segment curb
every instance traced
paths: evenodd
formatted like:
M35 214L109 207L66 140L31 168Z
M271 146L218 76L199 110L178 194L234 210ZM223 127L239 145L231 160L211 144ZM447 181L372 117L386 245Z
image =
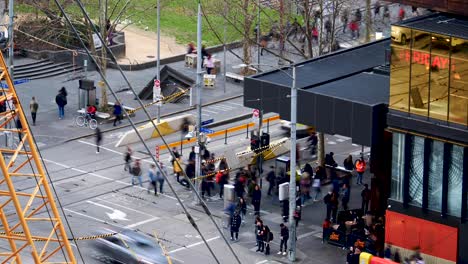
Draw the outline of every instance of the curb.
M236 95L229 97L209 102L201 106L208 106L222 102L227 101L238 98L243 96L243 94L239 94L241 95ZM193 107L189 107L184 109L172 112L167 114L161 115L161 118L179 114L188 111L192 110L196 108L194 105ZM68 139L64 141L63 142L63 143L67 143L73 141L81 139L95 135L95 133L91 133L89 134L83 135ZM103 133L109 132L128 127L132 127L130 126L132 125L128 124L127 125L115 127L112 127L108 129L100 131ZM143 123L150 122L147 120L141 120L143 121L138 121L133 124L138 125ZM215 124L219 123L224 122L224 124L230 122L230 120L223 120L216 123ZM239 120L246 119L244 118L243 118ZM109 123L111 122L107 122L105 123ZM238 118L240 117L235 117Z

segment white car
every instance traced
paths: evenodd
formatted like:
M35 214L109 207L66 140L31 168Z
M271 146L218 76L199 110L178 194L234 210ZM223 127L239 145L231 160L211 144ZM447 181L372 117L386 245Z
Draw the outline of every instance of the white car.
M402 27L397 27L393 26L391 32L391 38L393 42L399 43L403 45L406 45L411 38L411 29ZM417 38L427 33L419 31L413 31L413 38Z

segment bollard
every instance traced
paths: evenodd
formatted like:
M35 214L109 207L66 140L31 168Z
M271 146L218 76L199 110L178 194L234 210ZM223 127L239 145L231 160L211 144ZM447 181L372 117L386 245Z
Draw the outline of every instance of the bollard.
M249 137L249 124L247 124L246 133L246 139L250 138Z
M225 140L224 144L227 144L227 128L225 131Z
M269 123L270 119L267 119L267 133L269 133Z

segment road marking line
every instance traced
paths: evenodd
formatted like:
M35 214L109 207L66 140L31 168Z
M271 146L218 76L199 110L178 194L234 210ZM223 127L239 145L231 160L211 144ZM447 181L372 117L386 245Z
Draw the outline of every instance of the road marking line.
M309 236L311 236L319 231L313 231L315 232L310 232L302 234L297 237L298 240L305 238Z
M261 261L255 263L257 264L262 264L268 262L268 260L263 260Z
M103 202L111 204L115 206L123 208L127 210L139 213L150 217L157 218L156 216L150 214L137 210L121 205L114 203L98 197L94 198Z
M217 106L210 106L206 107L212 110L217 110L228 111L236 108L229 106L215 105Z
M45 159L43 159L44 161L58 165L75 171L93 176L104 179L114 182L129 186L131 186L134 188L138 188L142 190L147 190L147 188L131 184L131 183L124 182L119 180L117 180L104 176L92 172L88 172L77 168L70 167L66 165L53 161ZM178 200L174 197L170 196L166 194L164 194L162 195L166 197L174 200Z
M158 217L155 217L142 221L129 225L125 226L127 228L133 228L147 223L155 221L161 219Z
M211 111L204 108L201 110L204 111L215 114L218 114L220 112Z
M225 102L225 103L234 105L239 106L245 107L243 106L245 105L237 103L233 102Z
M108 221L97 218L84 214L75 211L67 208L64 208L65 211L68 211L75 214L88 218L92 219L96 221L106 223L113 226L121 228L121 226L114 224L110 221Z
M205 242L201 241L196 243L188 245L187 246L176 249L173 250L168 252L168 254L172 254L176 252L188 249L199 245L204 244L204 243ZM206 240L206 242L209 242L220 238L220 236L217 236Z

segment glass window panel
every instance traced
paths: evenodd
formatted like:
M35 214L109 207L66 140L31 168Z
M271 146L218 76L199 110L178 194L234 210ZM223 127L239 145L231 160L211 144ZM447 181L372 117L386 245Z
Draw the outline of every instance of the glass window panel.
M429 74L431 59L430 52L431 40L431 36L424 32L413 30L413 44L411 54L411 74L410 103L410 112L415 114L427 116L429 97L428 99L429 91Z
M390 195L392 199L398 201L403 202L403 182L405 162L404 161L405 138L405 134L393 133L392 156L392 172L391 191L391 195Z
M409 91L410 69L410 57L411 53L410 49L411 29L396 26L392 26L391 62L390 94L389 103L390 108L408 113L409 99Z
M405 112L408 112L409 89L410 67L410 50L397 47L394 47L392 44L391 51L392 56L391 61L390 90L389 106L393 109Z
M468 41L456 38L452 38L452 49L451 66L450 87L449 110L449 122L458 123L464 125L468 125Z
M443 168L444 144L439 141L433 141L432 144L429 157L429 169L428 174L429 178L428 185L428 209L439 212L441 212L442 208L442 198Z
M448 101L448 90L450 62L449 57L451 44L451 40L449 36L433 34L431 37L432 43L431 51L430 78L429 105L429 116L433 118L447 121Z
M411 154L409 168L409 192L410 204L418 206L422 206L423 185L424 153L424 139L421 137L414 136L411 145Z
M451 152L451 159L449 164L449 168L448 175L449 173L448 186L448 206L447 210L448 214L457 217L461 217L462 190L463 180L463 147L455 145L453 145Z

